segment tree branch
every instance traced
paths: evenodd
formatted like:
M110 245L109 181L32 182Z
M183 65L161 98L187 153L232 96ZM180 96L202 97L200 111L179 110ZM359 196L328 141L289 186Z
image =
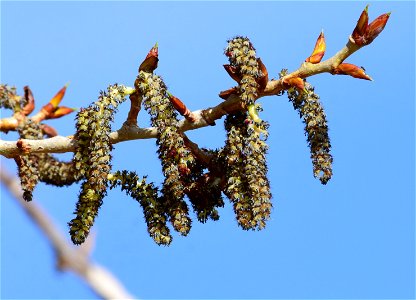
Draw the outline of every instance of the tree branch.
M347 44L332 57L322 62L315 64L305 62L295 71L277 80L269 80L263 92L259 94L257 99L266 96L278 95L289 87L284 82L288 79L296 77L305 78L322 73L328 73L335 74L334 71L346 58L362 47L355 44L351 37ZM179 123L179 130L183 132L200 128L215 124L215 120L219 119L225 115L242 109L241 101L237 94L232 94L223 102L214 107L191 112L195 118L195 122L190 122L183 118ZM34 140L20 139L29 153L57 153L74 152L76 145L76 140L71 136L66 137L60 136L55 137L42 140ZM110 140L112 144L130 140L155 138L157 134L156 128L152 127L144 128L140 128L132 122L126 122L120 129L110 134ZM17 141L8 141L0 140L0 155L11 158L22 153L22 149L18 147ZM135 112L138 113L138 107Z
M90 287L97 295L105 299L133 299L134 297L128 293L116 277L103 267L97 264L91 262L88 256L89 252L87 246L75 248L64 238L62 233L58 231L56 226L44 210L33 202L28 203L22 197L23 193L20 186L19 179L11 175L2 167L0 170L0 180L35 224L38 226L45 235L56 253L59 269L63 270L68 269L80 276Z

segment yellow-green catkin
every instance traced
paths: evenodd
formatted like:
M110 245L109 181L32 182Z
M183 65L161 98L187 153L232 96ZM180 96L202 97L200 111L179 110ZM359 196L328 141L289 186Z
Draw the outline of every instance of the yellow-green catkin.
M244 166L245 162L244 151L244 141L243 141L246 129L246 125L244 123L247 114L244 112L237 112L237 113L227 115L225 121L225 128L227 132L227 142L221 154L224 158L227 182L224 191L227 197L232 201L234 210L238 224L245 230L251 229L255 226L252 209L252 200L249 194L246 179L244 175Z
M306 81L305 83L305 91L300 92L294 88L288 89L288 96L294 107L298 111L301 118L305 125L305 132L310 150L313 168L314 177L319 179L322 184L326 184L331 178L332 174L332 163L333 159L330 151L331 147L326 117L323 107L319 100L319 96L314 91L314 87Z
M170 220L174 228L183 235L187 235L191 227L191 220L188 214L188 207L186 203L183 199L184 195L184 180L186 180L190 172L190 168L194 161L194 157L184 144L184 140L178 130L177 114L169 100L165 84L160 77L151 73L140 71L137 79L135 83L136 90L140 91L143 98L143 105L150 115L152 126L157 127L157 135L158 155L162 164L162 168L165 178L163 185L162 192L169 208L169 214Z
M244 123L248 125L243 140L243 154L245 158L243 166L245 180L248 187L247 192L252 201L253 229L256 228L260 230L266 226L266 222L270 217L272 207L270 185L267 176L267 170L268 172L266 157L268 147L265 141L267 137L267 131L268 125L264 120L259 124L255 124L250 120L247 119Z
M39 165L39 180L47 184L58 186L65 186L70 185L76 182L80 179L77 175L77 173L73 162L63 162L58 160L50 155L44 155L40 164Z
M6 84L0 84L0 108L13 109L13 111L16 107L20 107L26 103L22 102L24 97L21 97L16 94L16 88L14 87L9 86Z
M80 244L84 242L89 233L107 190L107 177L111 169L111 156L110 152L112 149L109 138L109 134L111 130L110 122L113 122L113 116L119 104L125 100L126 90L124 86L115 84L108 87L107 92L101 92L98 100L87 108L80 111L77 116L77 121L75 138L78 142L73 161L78 173L78 178L85 176L85 181L82 183L81 190L74 214L77 216L69 222L71 238L74 244Z
M266 155L268 147L264 140L267 138L267 123L263 121L256 124L252 121L246 112L238 112L238 113L227 115L225 122L225 126L227 133L227 140L222 155L224 159L227 180L224 192L232 201L238 224L245 230L253 229L264 229L266 222L270 217L271 207L272 209L270 186L267 176L267 170Z
M39 180L39 168L40 158L41 154L29 154L27 155L21 155L15 158L16 163L18 167L18 172L23 192L23 198L27 201L31 201L33 197L32 193L37 184ZM18 127L18 131L20 138L27 139L31 139L38 140L43 138L42 132L38 124L29 119L28 118L25 122Z
M136 173L123 170L124 171L118 171L113 174L110 174L109 177L111 184L110 188L114 188L116 186L121 186L122 191L123 190L140 204L143 209L145 221L146 221L149 234L158 245L168 245L172 242L172 237L166 223L167 221L166 207L164 207L164 200L158 196L158 189L151 183L146 183L146 177L140 179Z
M231 66L235 67L238 74L241 78L239 85L239 89L240 97L246 107L254 103L257 97L258 84L255 80L261 76L259 69L255 50L249 39L245 37L238 36L229 40L225 52L229 59Z

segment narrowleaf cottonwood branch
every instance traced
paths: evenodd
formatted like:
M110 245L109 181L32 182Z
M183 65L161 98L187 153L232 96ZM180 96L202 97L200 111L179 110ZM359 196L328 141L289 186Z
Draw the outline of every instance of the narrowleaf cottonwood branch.
M332 176L332 163L331 146L324 109L312 85L304 80L308 77L322 73L337 75L348 75L360 79L371 80L363 68L343 61L362 47L371 43L385 27L390 14L383 14L368 25L368 15L366 7L346 45L332 57L321 62L326 50L324 33L320 33L312 53L297 70L289 73L284 68L279 74L279 79L269 80L267 68L256 54L255 48L247 37L237 36L229 40L224 53L230 62L223 67L238 85L220 93L219 97L225 100L216 106L191 112L181 100L169 93L162 78L154 73L159 61L157 43L140 65L133 89L117 84L111 85L99 95L98 100L79 112L76 119L76 132L74 136L43 139L41 120L61 116L71 111L58 105L65 91L66 86L34 117L28 118L30 100L21 110L22 104L12 105L14 93L5 86L1 86L0 106L8 108L15 107L13 117L6 120L0 120L0 131L18 130L21 139L14 142L0 141L0 155L16 159L26 200L30 201L33 189L45 171L38 166L54 158L47 153L75 152L71 162L61 164L57 163L55 180L61 174L72 174L69 181L56 181L51 184L62 186L83 180L75 217L69 224L72 241L78 245L85 241L106 195L110 181L112 187L119 186L140 203L144 211L149 233L156 243L168 245L172 238L166 230L166 221L170 221L175 230L186 236L191 227L185 195L189 198L200 222L204 222L208 219L219 220L216 208L223 205L222 193L232 201L238 224L245 230L264 229L271 212L272 204L266 157L267 151L268 123L259 117L261 106L254 101L265 96L282 95L285 91L304 124L311 155L314 177L326 184ZM112 174L111 157L112 145L123 141L156 137L157 151L165 179L160 190L131 171L117 171ZM205 153L186 137L185 131L213 125L223 116L227 138L222 148ZM119 130L111 132L111 124L118 105L125 101L126 96L130 96L131 106L126 120ZM150 116L152 127L140 128L136 123L142 104ZM178 112L186 119L177 120ZM50 136L54 131L47 128ZM216 170L223 170L219 176Z
M259 93L258 98L269 96L278 95L287 88L284 83L285 80L296 77L305 78L322 73L329 73L334 74L334 70L348 57L361 47L348 40L348 44L332 57L322 62L315 64L305 62L295 71L277 80L270 80L267 84L263 92ZM192 114L195 118L195 122L190 122L184 119L179 122L179 129L182 131L192 130L211 125L217 120L230 113L235 112L241 109L241 103L238 95L232 94L227 100L214 107L193 111ZM76 146L76 142L72 136L65 137L61 136L51 138L42 140L29 140L23 139L22 141L27 147L29 153L58 153L73 152ZM134 125L125 124L122 128L110 134L110 140L112 144L130 140L156 138L157 131L155 127L141 128ZM16 146L17 141L8 141L0 140L0 155L10 158L15 156L21 154L21 150Z

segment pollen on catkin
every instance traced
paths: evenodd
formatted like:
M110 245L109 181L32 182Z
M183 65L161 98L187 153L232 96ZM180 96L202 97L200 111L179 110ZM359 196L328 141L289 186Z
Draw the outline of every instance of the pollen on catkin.
M288 99L292 102L294 109L298 111L300 117L305 125L305 133L310 148L311 158L313 165L313 171L314 177L319 179L322 184L326 184L331 178L332 174L332 163L333 159L330 152L331 146L326 117L323 107L319 100L319 96L314 91L314 87L306 81L305 84L305 91L300 92L294 88L288 89Z
M250 119L247 112L238 112L238 113L227 115L225 122L225 128L227 132L227 142L221 154L226 168L226 176L227 180L224 192L232 201L238 224L245 230L254 229L260 229L264 228L269 217L272 208L270 186L267 176L266 152L268 148L265 142L266 135L262 137L261 134L267 133L267 123L263 121L256 124ZM261 129L263 133L257 130L257 126Z
M21 155L15 158L15 161L18 167L18 171L20 179L23 192L23 198L27 201L31 201L33 197L32 193L37 184L39 180L39 166L41 154L29 154L27 155ZM43 138L42 132L38 124L34 122L30 119L27 119L17 128L20 138L27 139L31 139L38 140Z
M243 166L244 174L248 187L247 191L252 201L252 209L254 225L258 230L262 229L266 226L266 222L270 217L271 209L272 209L270 185L267 176L267 170L268 172L266 156L268 148L268 146L265 141L267 137L267 132L268 124L264 121L256 125L248 120L246 120L247 128L243 140L243 153L245 157L245 162Z
M115 84L108 87L107 92L101 92L98 100L87 108L80 111L77 116L77 121L75 138L77 139L78 144L74 155L73 162L78 173L77 178L85 177L85 181L81 184L81 190L74 214L77 216L69 222L71 238L74 244L80 244L84 242L89 233L107 190L107 177L111 169L111 153L112 147L110 143L109 136L111 129L110 122L113 121L113 117L118 105L125 100L126 92L126 87Z
M244 144L243 139L245 128L244 120L246 119L246 113L242 112L237 112L237 113L227 115L224 122L227 133L227 137L226 144L222 151L219 153L223 158L226 171L226 177L227 179L224 191L225 195L232 201L238 224L245 230L253 228L254 224L252 208L252 202L249 195L246 179L244 175L244 156L243 152Z
M256 81L261 75L259 68L255 50L249 39L245 37L238 36L229 40L225 52L229 59L231 66L235 68L238 77L242 77L238 87L240 96L245 106L246 107L254 103L257 97L258 89L258 85Z
M129 172L124 170L122 171L118 171L110 175L111 188L118 186L139 203L143 209L145 219L149 234L158 245L168 245L172 242L172 237L166 223L167 221L166 207L164 205L164 198L159 197L157 188L151 183L146 183L146 177L141 178L134 172Z
M162 192L169 208L168 214L171 222L175 230L184 235L188 235L191 225L191 220L188 214L188 207L184 199L184 186L183 181L186 180L190 172L190 167L194 162L194 158L189 149L185 146L184 141L181 135L178 131L177 113L170 102L166 87L162 79L158 76L148 72L140 71L135 83L136 90L140 91L143 98L143 104L151 118L151 124L157 128L157 137L156 141L158 148L158 156L161 161L163 173L165 177L163 185Z
M9 86L6 84L0 84L0 108L12 109L16 109L16 107L21 107L23 104L24 106L23 99L25 97L21 97L16 94L16 88L14 87Z

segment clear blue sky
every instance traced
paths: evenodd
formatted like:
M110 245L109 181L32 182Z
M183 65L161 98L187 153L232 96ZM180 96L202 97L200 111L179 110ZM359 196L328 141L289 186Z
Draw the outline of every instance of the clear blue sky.
M171 247L159 247L148 237L141 209L136 202L116 189L108 193L94 228L97 236L93 259L107 267L123 282L131 293L142 298L340 298L349 299L414 298L415 276L415 88L415 2L370 2L369 12L371 20L384 12L393 12L384 32L369 46L354 54L346 61L364 67L375 82L325 74L310 78L326 109L334 155L334 176L325 187L312 177L312 167L301 121L286 96L261 98L264 110L262 117L270 122L269 176L272 187L274 209L266 229L260 232L245 232L238 227L229 201L220 212L220 221L201 224L195 220L190 235L184 238L175 234ZM250 38L272 77L277 77L281 68L296 69L311 52L319 32L324 28L327 44L326 59L344 46L366 2L348 2L91 2L1 2L1 82L16 86L21 93L24 85L31 86L39 107L50 99L66 82L71 81L63 105L82 108L95 100L99 91L116 82L132 86L140 63L155 42L159 43L159 67L155 73L162 75L171 92L183 99L193 111L220 103L217 93L235 84L221 67L228 62L223 53L227 38L243 34ZM1 195L1 298L92 298L96 296L75 275L56 272L53 253L44 238L3 189ZM157 183L163 181L154 140L126 142L115 146L113 165L118 169L134 170ZM40 184L34 192L35 201L42 205L65 233L77 200L79 185L61 189ZM221 119L216 126L190 132L189 136L202 147L220 147L224 144L225 135ZM63 135L74 134L74 115L62 119L48 121ZM130 104L126 103L120 109L113 129L118 129L126 116ZM14 162L1 159L2 166L15 171ZM143 114L139 119L141 126L148 126L148 118ZM1 137L12 140L17 136L12 133ZM59 157L70 159L70 153Z

